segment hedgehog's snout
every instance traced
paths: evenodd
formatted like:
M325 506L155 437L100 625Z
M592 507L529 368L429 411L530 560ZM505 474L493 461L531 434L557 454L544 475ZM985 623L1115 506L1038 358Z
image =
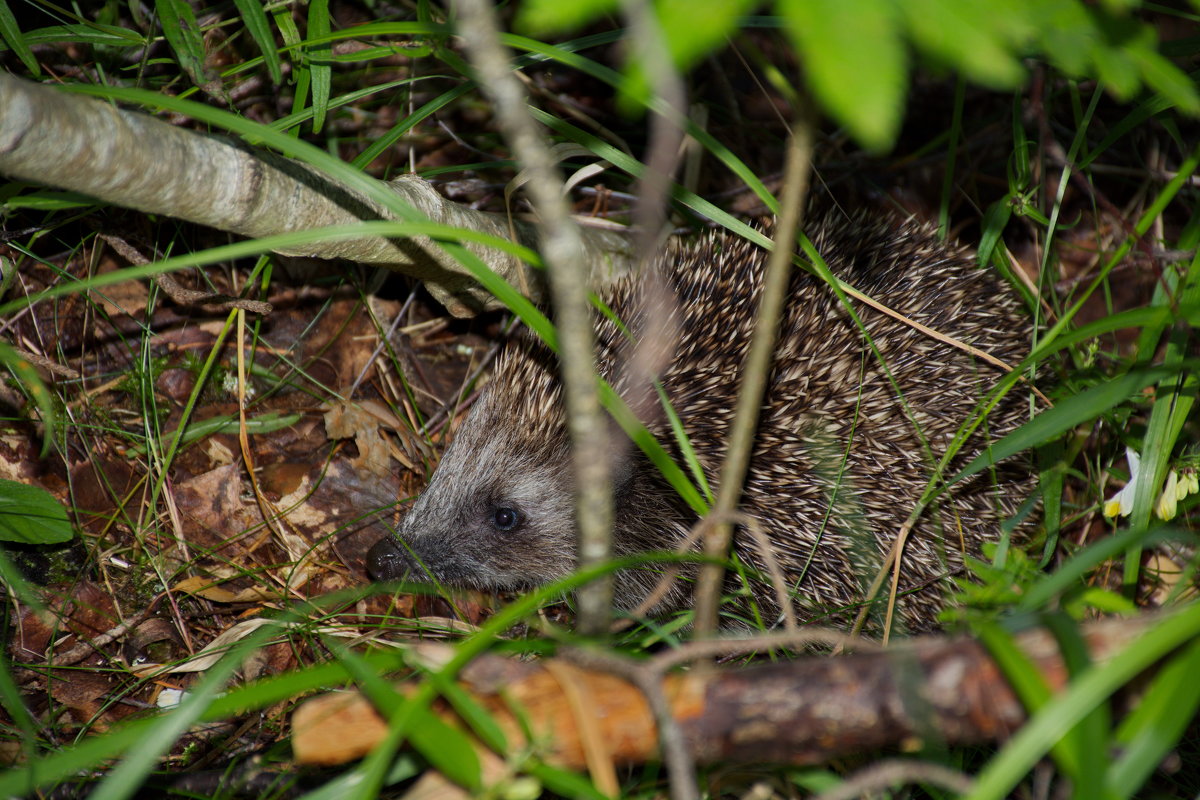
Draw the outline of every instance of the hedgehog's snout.
M404 579L410 573L410 564L402 548L392 535L388 535L381 538L368 552L366 558L366 568L372 579L376 581L387 581Z

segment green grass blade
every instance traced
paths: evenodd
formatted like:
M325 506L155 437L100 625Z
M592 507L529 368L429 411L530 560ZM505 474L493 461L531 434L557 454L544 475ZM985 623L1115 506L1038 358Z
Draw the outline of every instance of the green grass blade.
M1050 701L1013 737L979 775L974 789L966 796L968 800L1000 800L1009 795L1034 766L1067 731L1102 702L1148 667L1176 648L1200 636L1200 604L1195 604L1163 619L1103 665L1095 667L1071 683L1067 690Z
M1178 744L1186 729L1193 721L1200 706L1200 639L1189 645L1160 670L1133 710L1118 728L1116 740L1120 745L1119 754L1108 770L1107 781L1113 793L1119 797L1133 797L1146 780Z
M205 59L203 38L193 10L186 0L155 0L155 5L165 37L180 65L198 87L208 83L204 68Z
M176 710L155 719L137 740L137 747L131 748L123 760L112 769L89 796L90 800L121 800L133 796L141 787L146 777L157 765L159 760L189 728L201 720L204 713L230 680L245 658L274 632L270 626L265 626L244 639L211 668L200 681L190 688Z
M310 44L307 51L311 81L313 120L313 130L315 134L322 129L329 107L332 82L331 57L332 52L331 45L327 43ZM331 27L328 0L310 0L307 33L310 38L317 38L327 35Z
M8 47L14 52L34 77L41 77L40 66L18 24L6 0L0 0L0 36Z
M283 81L280 58L269 22L260 0L234 0L244 25L261 52L273 83L278 86Z
M949 480L949 484L960 481L994 465L1006 458L1034 447L1096 417L1132 396L1137 392L1178 369L1167 367L1153 367L1132 371L1073 396L1044 411L1030 421L1004 437L980 454Z

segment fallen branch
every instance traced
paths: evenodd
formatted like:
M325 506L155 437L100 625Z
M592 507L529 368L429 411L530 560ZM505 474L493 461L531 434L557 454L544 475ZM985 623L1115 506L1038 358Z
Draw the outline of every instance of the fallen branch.
M370 220L396 220L383 206L303 163L174 126L147 115L117 109L108 103L0 74L0 173L25 181L80 192L110 203L151 213L162 214L253 238ZM347 260L379 266L418 278L451 313L462 317L500 304L453 258L427 236L400 240L365 235L360 238L323 241L300 249L281 251L285 255ZM423 179L408 174L384 184L428 220L508 239L536 248L536 228L525 222L474 210L446 200ZM628 269L632 244L621 233L587 228L583 230L588 271L597 285ZM481 245L467 244L467 248L537 303L543 299L542 275L515 257Z
M836 657L807 657L718 672L671 674L661 681L662 690L696 763L818 764L851 753L891 748L911 749L932 737L946 744L961 745L1000 741L1012 734L1026 719L1024 708L983 646L966 638L925 637L885 649ZM596 762L596 744L604 748L603 757L621 765L658 759L657 731L646 697L630 682L613 674L560 661L528 663L488 655L471 664L460 677L461 683L494 718L511 743L526 742L522 720L533 732L535 749L547 762L578 770ZM354 692L320 696L300 706L293 717L293 752L298 763L332 765L363 757L386 735L387 726L364 697ZM1154 617L1096 622L1084 631L1093 660L1102 661L1120 651L1156 622ZM1069 674L1051 634L1040 630L1020 634L1016 640L1053 690L1065 687ZM587 724L579 725L578 698L585 699Z

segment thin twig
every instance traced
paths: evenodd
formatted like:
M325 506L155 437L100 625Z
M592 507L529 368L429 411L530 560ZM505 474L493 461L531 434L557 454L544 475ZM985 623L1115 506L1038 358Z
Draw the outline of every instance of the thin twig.
M270 314L274 308L269 302L237 298L222 294L187 289L181 285L170 274L163 273L153 276L156 285L162 290L175 302L183 306L206 305L215 305L218 310L240 309L263 315ZM120 237L101 233L99 237L109 245L132 265L138 266L151 263L147 257Z
M934 763L897 759L891 759L876 763L856 773L837 786L817 796L817 800L845 800L865 796L876 796L884 789L901 784L919 783L933 785L959 795L969 794L974 787L974 781L966 774Z
M765 386L773 358L779 320L786 300L796 233L802 217L810 170L813 137L811 122L803 115L797 120L789 144L781 213L775 231L775 244L768 261L758 313L758 319L741 379L734 419L729 435L729 444L720 475L714 512L726 514L734 510L740 498L750 458ZM705 554L716 561L701 566L696 593L696 632L700 637L711 636L716 627L717 611L724 578L723 560L727 557L732 536L732 526L727 522L714 527L705 544Z
M513 74L510 56L500 42L494 8L488 0L459 0L459 32L466 43L482 87L493 103L496 121L518 161L530 177L526 191L541 220L542 246L559 338L564 403L573 456L580 568L608 562L611 552L612 505L606 418L599 401L594 366L594 336L582 239L562 192L563 184L552 155L527 110L526 91ZM612 583L608 576L578 590L579 630L596 635L606 630L611 605Z

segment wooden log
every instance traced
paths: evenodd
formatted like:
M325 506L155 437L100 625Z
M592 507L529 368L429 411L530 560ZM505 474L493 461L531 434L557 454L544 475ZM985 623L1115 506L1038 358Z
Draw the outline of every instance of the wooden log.
M851 753L887 748L914 749L930 738L957 745L1003 740L1025 721L1024 708L983 646L967 638L924 637L885 649L836 657L811 656L735 669L673 673L662 680L662 689L694 759L700 763L739 763L816 764ZM657 729L647 701L639 689L621 677L560 661L520 662L487 655L465 669L459 681L494 717L512 744L527 740L517 714L528 723L540 755L552 764L580 770L599 757L617 764L638 763L658 758ZM292 750L298 763L332 765L364 756L382 737L387 728L367 700L355 692L316 697L299 707L293 717ZM1126 646L1152 622L1138 618L1106 621L1089 626L1084 633L1094 659L1101 661ZM1066 685L1068 674L1053 637L1041 630L1020 634L1017 642L1053 689Z

